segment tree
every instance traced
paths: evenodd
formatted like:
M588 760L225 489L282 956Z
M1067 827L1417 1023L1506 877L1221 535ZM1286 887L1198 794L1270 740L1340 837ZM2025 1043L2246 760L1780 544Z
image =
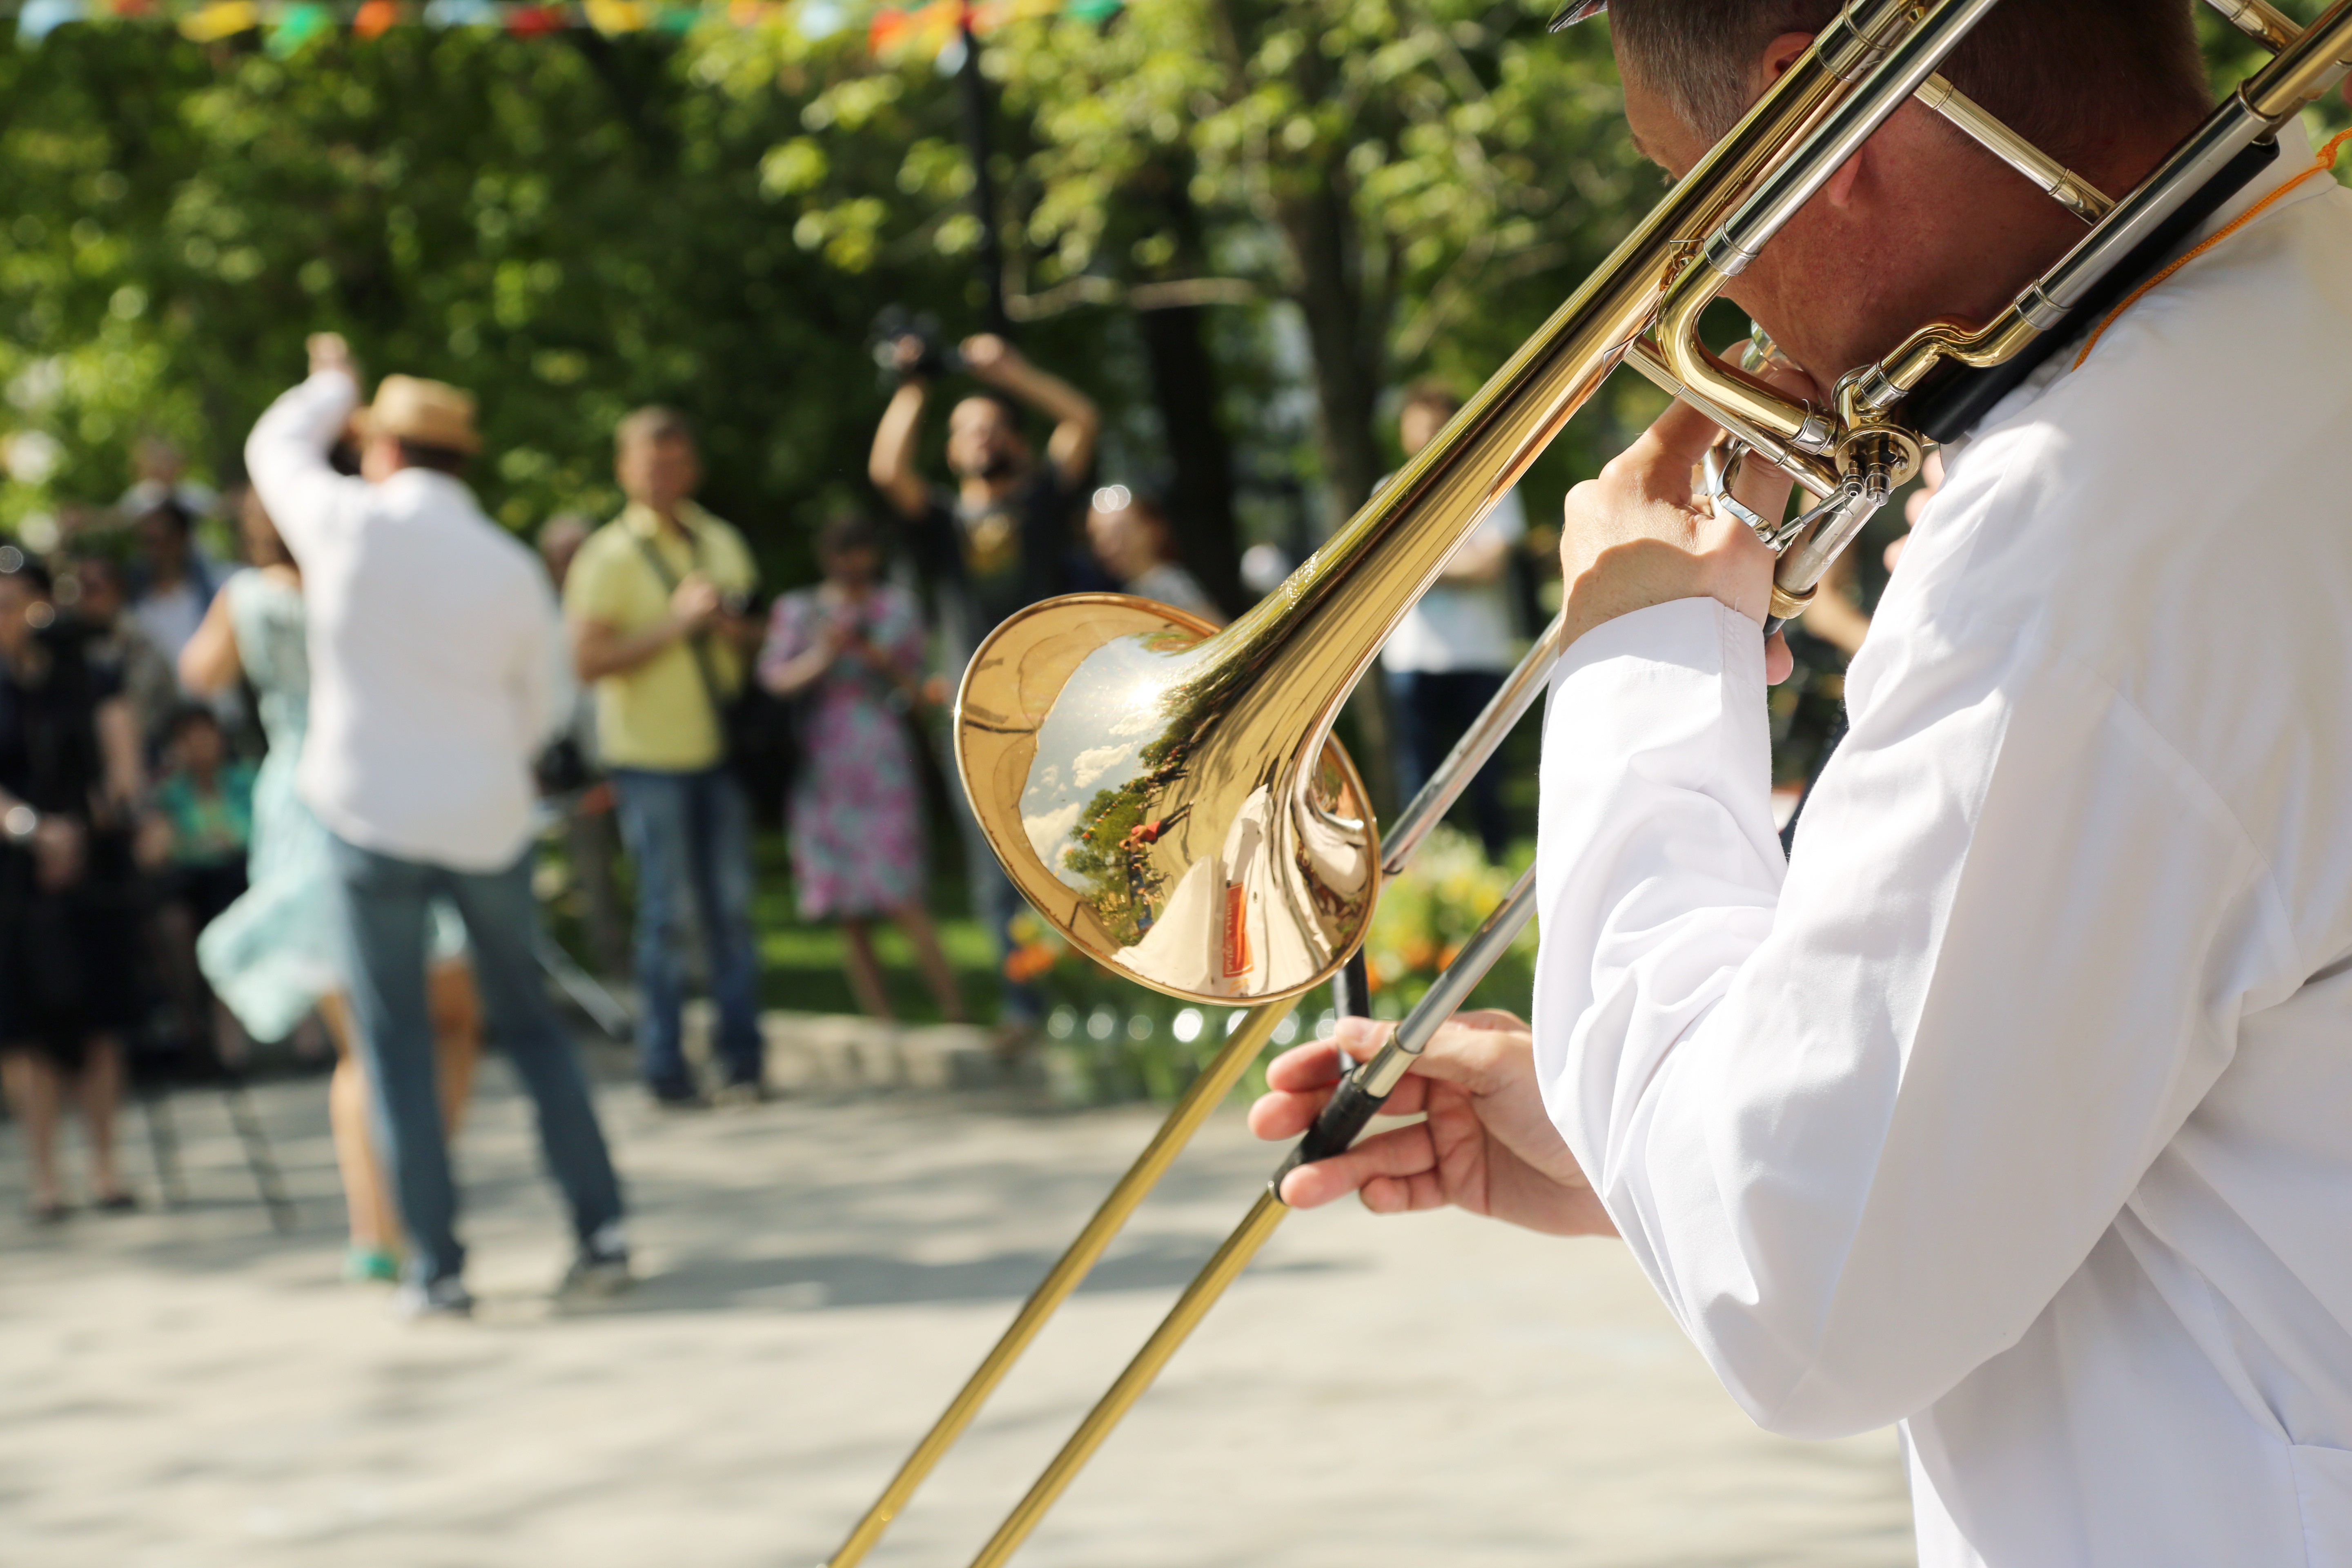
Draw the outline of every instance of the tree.
M1321 477L1341 513L1360 503L1392 459L1375 425L1381 392L1392 380L1427 369L1480 380L1608 249L1658 186L1625 144L1604 37L1590 30L1556 38L1542 32L1539 6L1485 0L1136 0L1102 24L1075 14L1017 16L984 36L984 59L1013 127L1003 168L1013 293L1034 313L1142 302L1286 299L1296 305L1311 349ZM770 80L824 79L797 136L772 155L773 189L796 205L803 241L871 257L896 244L968 258L977 247L944 88L929 81L921 43L935 4L877 59L858 33L793 30L707 39L722 79L754 93ZM873 138L908 148L890 196L837 175L850 145Z
M863 336L884 300L938 289L940 268L848 268L798 244L761 184L763 159L797 127L805 95L727 96L698 82L667 37L516 38L486 29L398 29L371 41L327 37L284 60L246 42L202 47L153 27L73 26L0 58L0 211L9 214L0 261L0 370L19 421L55 438L61 461L45 483L0 490L5 520L121 489L130 439L148 426L175 437L217 476L234 475L243 434L267 400L301 373L303 335L331 327L349 333L369 369L439 375L480 394L490 457L477 481L494 514L520 528L560 508L613 509L608 432L627 407L654 399L679 405L702 429L713 509L747 525L776 574L805 574L804 514L864 500L863 458L881 398Z

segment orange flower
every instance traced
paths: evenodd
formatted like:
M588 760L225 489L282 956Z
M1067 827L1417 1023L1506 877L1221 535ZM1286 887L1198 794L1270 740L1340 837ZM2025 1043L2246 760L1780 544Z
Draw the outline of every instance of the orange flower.
M1003 971L1007 978L1017 984L1024 984L1045 974L1054 967L1057 955L1055 950L1047 944L1040 942L1024 945L1007 955L1003 964Z

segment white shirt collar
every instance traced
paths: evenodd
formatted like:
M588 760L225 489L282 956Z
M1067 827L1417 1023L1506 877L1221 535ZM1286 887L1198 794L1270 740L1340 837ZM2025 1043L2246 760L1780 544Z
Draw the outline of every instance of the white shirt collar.
M461 506L473 510L478 503L469 487L461 479L431 468L411 467L399 469L379 485L378 489L386 498L396 500L414 495L417 500L437 504Z
M2210 238L2278 188L2307 169L2314 159L2308 136L2299 119L2292 120L2277 132L2278 158L2246 184L2175 248L2176 257ZM2076 353L2063 349L2052 355L1979 421L1979 431L2004 423L2028 407L2046 391L2073 372ZM1946 464L1954 461L1973 437L1973 433L1944 445ZM2282 205L2289 205L2319 194L2325 187L2315 181L2311 187L2283 199ZM2079 330L2089 330L2095 321L2075 322Z

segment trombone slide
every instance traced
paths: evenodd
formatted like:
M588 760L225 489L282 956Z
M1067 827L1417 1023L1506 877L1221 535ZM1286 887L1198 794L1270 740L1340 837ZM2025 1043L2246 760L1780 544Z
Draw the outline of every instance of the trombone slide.
M1280 1197L1281 1182L1298 1166L1344 1152L1380 1110L1419 1056L1532 918L1535 906L1535 871L1531 866L1518 879L1449 967L1376 1054L1347 1078L1314 1124L1287 1155L1244 1218L1188 1286L1178 1301L975 1558L971 1568L1003 1568L1133 1405L1147 1392L1170 1360L1291 1211Z

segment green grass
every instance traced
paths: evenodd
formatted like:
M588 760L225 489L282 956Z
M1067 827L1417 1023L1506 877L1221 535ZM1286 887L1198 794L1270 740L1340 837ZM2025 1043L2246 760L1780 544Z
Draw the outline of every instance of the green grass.
M858 1010L845 972L845 943L838 926L801 921L794 902L787 848L782 835L767 831L757 838L754 923L761 968L762 1005L813 1012L854 1013ZM959 866L935 866L930 903L946 953L958 976L969 1018L984 1023L995 1019L998 1004L992 946L983 924L969 915ZM941 1017L917 973L911 942L894 926L884 925L877 932L876 944L891 1005L900 1020L934 1023Z

